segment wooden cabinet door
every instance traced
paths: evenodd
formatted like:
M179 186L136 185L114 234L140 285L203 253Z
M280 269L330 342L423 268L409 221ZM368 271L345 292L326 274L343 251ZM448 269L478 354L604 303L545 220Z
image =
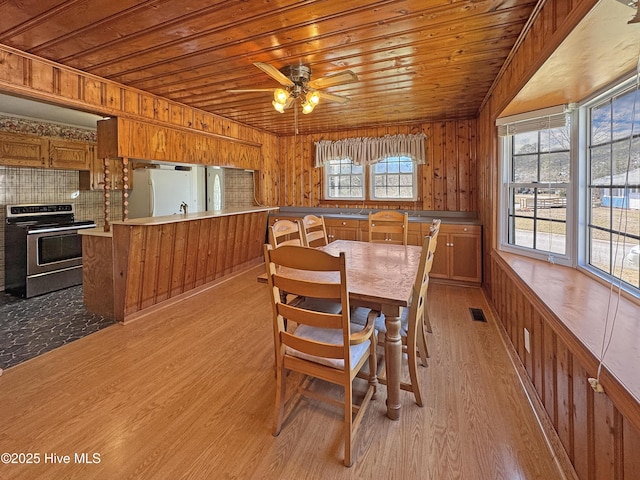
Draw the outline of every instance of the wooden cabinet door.
M357 241L359 238L358 231L359 221L351 219L329 219L325 218L325 224L327 231L328 242L331 242L337 240L352 240Z
M15 134L0 134L0 164L9 166L28 167L43 167L47 166L46 161L48 157L48 140L41 137Z
M451 246L450 275L452 280L478 283L482 282L481 256L481 235L479 226L467 226L463 227L457 226L456 231L449 234L449 242Z
M423 235L422 234L422 228L420 223L409 223L408 226L407 244L410 245L422 246Z
M82 142L77 142L53 139L49 141L49 166L52 168L61 169L84 170L90 170L90 165L89 144Z
M482 278L481 227L477 225L459 225L441 224L437 246L430 276L434 278L439 278L459 282L481 284Z

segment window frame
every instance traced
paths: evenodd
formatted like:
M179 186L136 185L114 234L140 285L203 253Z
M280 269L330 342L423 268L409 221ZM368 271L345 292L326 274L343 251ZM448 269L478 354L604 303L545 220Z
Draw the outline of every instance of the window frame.
M570 134L569 163L570 173L568 182L514 182L513 177L513 155L512 151L513 141L513 135L499 136L498 153L500 159L501 185L499 192L499 207L500 217L498 221L498 246L500 250L567 266L575 266L576 260L575 245L575 228L573 219L576 211L577 200L576 187L576 172L577 168L576 151L576 116L572 113L568 113L570 125ZM565 254L509 243L509 233L511 226L511 219L517 217L511 211L511 201L510 188L533 188L542 190L550 188L565 188L567 201L565 219ZM534 221L538 220L547 221L547 218L531 217ZM538 146L537 156L544 154ZM536 130L539 134L546 129ZM532 114L531 119L537 118Z
M591 230L594 226L591 222L591 196L592 190L590 149L591 145L591 131L592 109L628 92L632 92L636 89L640 89L638 76L632 74L614 82L598 94L583 101L580 107L582 122L580 126L582 163L581 176L581 189L580 193L581 205L580 216L578 220L580 225L579 234L579 252L578 267L589 274L617 287L635 298L640 300L640 288L628 283L611 273L605 271L591 264ZM605 231L614 236L617 234L616 226L612 218L608 230L597 226L598 230ZM612 138L607 142L594 144L597 146L608 145L614 145L617 141ZM640 135L640 125L631 133L636 139ZM640 109L640 103L635 105L637 118ZM610 242L610 256L616 243ZM620 264L615 263L609 267L620 268Z
M323 172L324 187L323 191L325 200L352 201L365 201L367 196L366 177L366 170L364 166L360 167L362 172L358 174L351 173L347 174L338 174L338 177L359 177L361 180L362 196L350 196L346 197L342 196L330 196L330 191L331 187L329 177L332 176L328 165L323 165ZM338 162L344 162L348 159L351 166L351 171L355 167L359 167L353 164L353 161L347 158L336 160L331 160L327 163Z
M418 174L419 166L418 162L411 157L394 155L386 158L408 158L412 164L412 186L414 195L411 198L375 197L374 192L375 185L374 184L374 171L375 165L380 162L362 166L362 174L357 175L362 177L363 193L363 197L346 197L330 196L330 183L329 178L331 174L327 165L323 165L323 201L360 202L382 202L380 203L398 202L413 203L419 201L421 197L421 189L420 178ZM341 162L351 159L345 158L337 161ZM352 160L350 165L354 166Z
M386 157L382 160L368 166L368 172L369 186L368 191L370 201L396 202L415 202L418 198L418 189L419 189L417 177L418 164L415 160L407 156L398 155ZM412 197L377 197L375 193L376 186L375 181L376 171L375 173L376 166L391 159L397 159L398 159L399 168L397 169L400 170L400 163L407 160L411 162L412 166L412 170L411 174L412 180L411 186L413 193ZM400 176L402 173L399 170L398 174Z
M498 231L497 249L532 258L549 261L573 267L601 282L619 289L626 296L636 302L640 299L640 289L590 264L591 170L589 151L590 146L591 108L635 88L640 93L640 78L635 71L616 80L597 93L572 106L571 121L570 187L567 197L567 253L566 258L555 255L551 260L546 252L538 251L523 247L508 244L509 212L509 195L508 184L511 173L509 169L511 143L508 137L498 136L499 176L500 183L499 191L497 227ZM635 123L632 132L634 139L640 137L640 126ZM640 101L636 105L636 120L640 109ZM540 183L539 187L544 188L547 184ZM611 248L615 248L615 243L611 242ZM616 227L612 222L610 228Z

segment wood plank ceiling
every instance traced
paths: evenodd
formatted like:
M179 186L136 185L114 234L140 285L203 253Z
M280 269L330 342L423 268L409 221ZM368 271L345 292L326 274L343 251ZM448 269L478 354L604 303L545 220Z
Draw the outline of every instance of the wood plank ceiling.
M438 120L476 117L482 102L534 8L537 0L362 0L358 1L230 0L72 0L25 0L18 2L0 2L0 43L280 135L293 134L296 114L293 107L280 114L271 106L271 92L229 93L229 89L274 88L280 85L252 63L267 62L278 68L302 63L311 67L313 79L349 69L358 74L359 82L324 88L325 92L349 97L351 101L344 105L323 100L310 115L296 115L299 134Z

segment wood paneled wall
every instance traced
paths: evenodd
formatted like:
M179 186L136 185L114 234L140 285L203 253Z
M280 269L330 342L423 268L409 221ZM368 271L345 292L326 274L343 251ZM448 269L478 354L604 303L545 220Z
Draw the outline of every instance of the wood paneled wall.
M394 208L474 212L477 208L477 190L476 155L477 149L476 120L467 120L432 122L415 125L401 125L309 135L286 136L279 139L279 174L278 178L279 204L289 206L320 206L382 208L389 206L378 202L347 202L325 201L323 193L322 168L315 168L315 142L321 140L337 140L356 137L381 137L385 135L425 133L427 135L426 146L427 159L425 164L419 167L418 174L420 181L420 197L417 202L393 203Z
M560 322L548 309L532 300L527 288L510 270L508 266L492 257L491 268L494 280L491 294L494 306L505 330L562 444L579 478L586 480L628 480L640 478L640 432L630 419L626 418L612 401L610 396L604 393L596 394L589 384L588 378L596 376L595 359L578 351L567 339L566 333L558 331L556 327ZM530 332L530 352L525 348L523 332L525 328ZM588 364L583 360L588 357L592 358Z
M495 124L496 118L567 35L598 1L596 0L548 0L542 7L516 51L495 82L481 109L478 119L478 214L483 225L484 239L484 287L499 315L505 329L572 463L579 478L585 480L626 480L640 478L640 431L620 411L607 395L595 394L586 380L594 374L551 326L549 315L554 313L533 304L525 294L526 286L516 282L509 272L493 259L490 252L498 246L497 228L499 177L498 141ZM530 330L532 339L531 354L524 349L522 334L524 327Z
M261 178L264 188L260 187L259 192L265 196L257 197L260 203L266 205L277 205L277 192L270 186L276 183L276 179L271 177L277 170L277 148L272 147L278 142L275 135L160 97L23 52L0 44L0 91L106 116L123 117L194 132L202 132L255 145L262 145L261 154L262 159Z
M161 224L137 225L113 224L114 278L114 303L116 320L125 321L137 312L206 284L227 275L263 261L262 245L264 245L268 211L256 212Z

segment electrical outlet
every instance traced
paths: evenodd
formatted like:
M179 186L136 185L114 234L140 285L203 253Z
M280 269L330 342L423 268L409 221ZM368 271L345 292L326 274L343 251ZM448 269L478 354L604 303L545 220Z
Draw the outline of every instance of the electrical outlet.
M527 328L524 328L524 345L527 352L530 353L530 336L529 332Z

